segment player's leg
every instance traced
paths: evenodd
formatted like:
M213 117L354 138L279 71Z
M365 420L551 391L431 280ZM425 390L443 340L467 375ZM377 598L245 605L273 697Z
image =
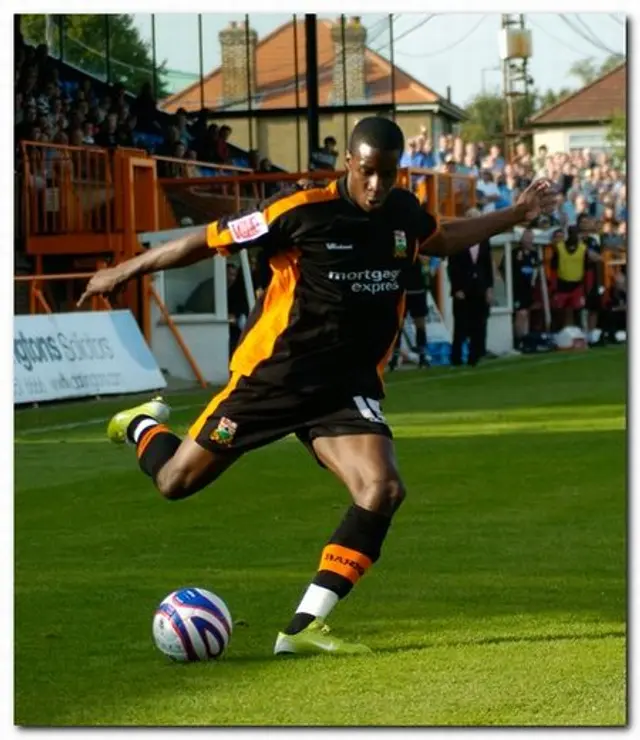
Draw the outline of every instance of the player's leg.
M325 619L340 600L344 599L367 570L378 560L393 516L405 497L405 489L399 474L390 432L382 416L377 402L359 397L356 401L366 404L367 417L357 417L358 410L347 409L312 427L306 439L299 434L321 464L335 474L350 492L353 502L322 551L318 571L309 585L288 627L278 637L274 652L368 652L364 646L345 643L321 632Z
M151 477L158 491L168 500L176 500L188 497L212 482L228 468L241 454L227 451L223 453L205 448L189 437L183 440L168 428L169 408L160 398L118 413L111 420L108 427L108 436L113 442L120 443L128 442L135 445L139 464L143 472Z

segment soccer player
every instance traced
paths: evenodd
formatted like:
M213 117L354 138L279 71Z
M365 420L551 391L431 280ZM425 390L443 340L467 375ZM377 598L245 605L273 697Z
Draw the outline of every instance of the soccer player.
M245 247L258 246L268 253L273 275L264 296L256 305L230 363L231 377L226 387L212 399L182 441L166 427L170 408L159 399L116 414L107 427L110 440L135 444L140 466L167 500L184 499L212 483L244 453L295 432L316 459L346 486L354 501L323 550L317 572L309 584L292 619L276 639L274 653L334 652L343 653L369 652L367 647L342 640L330 633L324 619L378 559L392 519L406 494L397 466L391 434L380 407L383 391L382 374L395 342L404 311L404 279L420 252L448 256L552 208L555 200L550 183L539 181L523 193L513 209L439 225L410 191L394 187L404 140L398 125L380 116L362 119L352 131L346 156L346 174L326 187L279 194L254 210L218 219L205 228L94 274L78 303L96 294L109 294L133 277L200 261L215 254L228 255Z

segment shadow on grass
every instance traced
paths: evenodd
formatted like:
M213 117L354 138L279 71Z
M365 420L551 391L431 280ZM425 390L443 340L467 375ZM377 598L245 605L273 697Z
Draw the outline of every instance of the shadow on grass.
M580 641L596 641L614 638L626 638L626 632L622 630L611 630L596 634L579 635L573 634L512 635L508 636L493 636L484 638L453 640L445 640L426 642L416 642L396 647L372 648L371 654L350 655L325 653L321 654L291 654L276 656L270 654L230 656L224 662L230 664L262 663L276 660L283 661L295 661L327 657L332 659L359 658L367 658L379 655L389 655L445 648L484 646L525 643L531 644Z

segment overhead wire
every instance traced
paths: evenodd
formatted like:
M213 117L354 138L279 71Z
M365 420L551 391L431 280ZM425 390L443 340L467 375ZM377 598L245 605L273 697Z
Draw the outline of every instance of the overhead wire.
M468 32L451 44L443 48L436 51L425 53L413 53L396 50L394 54L401 56L406 56L414 58L427 58L435 56L448 51L454 48L469 38L480 26L486 19L487 15L483 15L478 21Z

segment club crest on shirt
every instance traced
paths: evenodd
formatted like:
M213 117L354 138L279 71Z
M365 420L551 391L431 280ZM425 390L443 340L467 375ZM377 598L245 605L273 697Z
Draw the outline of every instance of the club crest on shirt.
M407 252L407 240L406 233L401 230L394 230L394 257L405 257Z
M216 429L211 432L210 439L220 445L229 445L232 441L237 430L238 424L223 416L220 420Z

